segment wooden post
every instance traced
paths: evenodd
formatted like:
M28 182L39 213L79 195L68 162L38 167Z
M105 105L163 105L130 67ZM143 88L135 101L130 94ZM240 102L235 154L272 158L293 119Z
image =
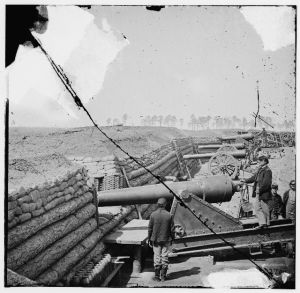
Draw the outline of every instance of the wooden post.
M133 274L140 273L141 273L142 269L142 247L143 246L139 245L135 247L134 247L133 264Z
M128 187L131 187L130 183L127 177L126 171L125 171L124 167L121 167L122 172L123 174ZM138 215L138 219L142 219L142 216L138 205L136 204L134 205Z
M93 204L96 206L95 219L96 217L97 227L99 227L99 216L98 207L97 192L95 185L93 183L92 189L93 199Z

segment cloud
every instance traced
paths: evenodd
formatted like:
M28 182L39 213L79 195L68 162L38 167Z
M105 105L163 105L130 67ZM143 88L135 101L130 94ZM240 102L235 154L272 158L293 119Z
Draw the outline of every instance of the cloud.
M289 45L294 44L295 40L295 30L294 25L295 15L295 11L293 8L285 6L281 7L271 6L263 6L259 7L242 7L240 10L243 15L248 22L252 25L263 41L264 49L265 50L275 51L279 49Z

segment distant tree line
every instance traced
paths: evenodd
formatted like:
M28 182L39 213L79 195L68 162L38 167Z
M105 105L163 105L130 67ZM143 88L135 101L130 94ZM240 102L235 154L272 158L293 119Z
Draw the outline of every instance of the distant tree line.
M251 117L249 118L244 117L240 118L236 116L223 117L221 116L198 116L198 117L194 114L191 115L188 121L186 121L182 118L179 118L174 115L148 115L141 118L140 125L145 126L172 127L185 128L197 131L197 130L212 129L227 129L234 128L245 129L254 128L254 118ZM285 120L280 123L275 123L271 117L267 116L260 116L265 122L257 118L257 124L256 126L260 129L264 127L268 130L272 129L270 125L274 126L274 129L281 130L291 130L295 129L295 122L291 120ZM120 125L118 124L127 125L128 120L129 116L126 113L122 115L121 119L117 118L108 118L105 123L109 126Z

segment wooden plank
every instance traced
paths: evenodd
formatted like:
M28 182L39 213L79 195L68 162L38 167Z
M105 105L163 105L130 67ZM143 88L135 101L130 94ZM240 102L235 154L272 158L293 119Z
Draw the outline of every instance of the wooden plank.
M115 267L113 271L110 274L100 286L101 287L107 287L108 285L118 272L121 268L123 266L124 262L117 261L119 262L114 262L114 267Z
M127 224L123 226L121 230L136 230L143 229L141 230L148 229L149 220L134 219L128 223Z
M140 230L135 229L137 230L118 230L104 237L104 243L110 243L125 244L138 245L142 245L147 242L146 241L148 237L148 231L144 229L138 229Z

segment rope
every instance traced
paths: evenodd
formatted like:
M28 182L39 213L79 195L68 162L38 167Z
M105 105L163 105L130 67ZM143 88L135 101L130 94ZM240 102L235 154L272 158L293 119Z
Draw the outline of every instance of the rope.
M149 169L132 156L117 143L100 128L91 116L86 108L81 101L72 87L67 77L60 66L57 66L53 60L43 47L41 43L38 39L33 36L37 42L40 48L47 58L56 73L68 91L70 93L79 109L81 108L84 110L94 126L115 146L122 152L126 155L142 168L144 169L161 183L176 199L183 206L191 212L193 216L194 216L208 229L215 235L222 240L225 244L229 246L235 251L247 259L256 266L259 271L266 275L269 279L273 279L277 283L279 282L266 270L260 266L246 254L234 247L234 245L229 242L217 233L211 228L193 212L189 206L182 200L180 196L175 193L161 178L161 177L155 174Z

